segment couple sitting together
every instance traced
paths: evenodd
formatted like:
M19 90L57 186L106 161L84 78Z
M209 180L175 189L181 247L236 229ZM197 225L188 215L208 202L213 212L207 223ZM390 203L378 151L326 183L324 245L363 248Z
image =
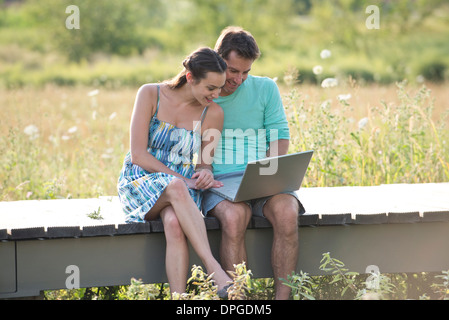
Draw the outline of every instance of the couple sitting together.
M245 232L252 215L265 216L273 226L274 234L272 250L272 263L277 299L288 299L291 290L282 284L278 278L285 278L295 270L298 256L298 213L304 209L294 193L284 193L245 202L230 202L208 190L223 186L219 178L231 173L244 170L246 163L230 163L222 159L237 159L243 154L255 154L259 158L287 154L289 142L289 128L278 87L270 78L249 75L253 62L261 55L254 37L248 32L238 27L228 27L221 33L214 50L207 48L198 49L183 61L184 70L171 80L157 84L145 84L138 90L131 119L130 132L130 152L126 155L118 183L118 194L128 222L141 222L162 219L166 241L166 270L171 292L185 293L189 264L188 240L209 274L214 273L213 277L220 297L226 297L230 278L224 270L234 270L233 265L246 261ZM226 129L241 130L277 130L277 135L267 137L267 145L264 152L253 150L258 144L246 141L226 143L226 139L235 139L235 135L226 138ZM214 257L211 251L203 218L208 215L216 217L221 224L220 264ZM201 154L194 165L194 154ZM224 133L217 138L216 131ZM250 150L240 150L242 146Z

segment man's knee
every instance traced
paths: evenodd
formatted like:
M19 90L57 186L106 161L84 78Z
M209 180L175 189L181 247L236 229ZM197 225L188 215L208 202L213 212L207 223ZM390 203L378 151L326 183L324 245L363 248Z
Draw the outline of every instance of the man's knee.
M213 209L212 214L214 216L220 221L221 227L223 232L232 238L239 238L244 236L247 227L251 217L251 210L249 206L245 203L234 203L227 201L222 201Z
M290 195L285 194L282 194L271 197L267 202L264 207L264 216L268 219L275 229L283 230L283 232L290 230L296 230L298 226L299 206L298 202L296 198Z

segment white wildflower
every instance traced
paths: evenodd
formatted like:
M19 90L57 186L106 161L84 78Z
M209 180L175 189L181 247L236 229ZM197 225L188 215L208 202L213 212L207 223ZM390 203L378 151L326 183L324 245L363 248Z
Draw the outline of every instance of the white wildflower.
M338 83L337 79L333 78L327 78L323 80L321 84L321 87L325 88L329 88L334 87L338 85Z
M331 57L331 51L327 49L325 49L321 51L320 56L322 59L326 59Z
M118 113L114 112L109 116L109 120L113 120L117 115L117 114Z
M48 138L50 142L54 144L55 145L59 144L58 143L58 140L55 136L51 135L48 137Z
M72 134L76 132L77 130L77 126L74 126L68 129L68 133Z
M39 128L38 130L37 126L31 124L26 127L25 126L24 132L27 136L28 135L30 140L34 140L38 138L39 136Z
M113 148L108 148L104 151L106 152L102 154L101 157L101 158L105 159L109 159L112 158L112 154L114 150Z
M352 97L351 94L347 93L349 94L341 94L337 96L338 100L342 101L346 101L350 99Z
M358 123L358 127L360 131L362 129L368 124L368 120L369 121L367 117L362 118Z
M285 84L289 86L293 84L294 83L294 79L292 75L290 74L286 75L285 75L283 79Z
M332 101L331 99L328 99L324 101L320 104L320 108L324 110L329 109L331 105Z
M91 102L91 108L95 108L99 105L98 104L96 97L99 93L99 91L100 90L96 89L91 91L87 94L90 98Z
M93 97L99 94L99 90L97 89L91 91L87 94L89 97Z
M318 66L313 67L313 72L315 75L319 75L322 74L323 70L323 67L320 65L316 65Z
M70 139L70 136L64 135L60 137L62 138L61 139L64 141L66 141Z

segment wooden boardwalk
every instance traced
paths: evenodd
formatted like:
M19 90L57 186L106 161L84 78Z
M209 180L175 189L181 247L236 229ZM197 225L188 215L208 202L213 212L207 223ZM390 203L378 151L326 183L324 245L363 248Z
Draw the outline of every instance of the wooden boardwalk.
M67 270L68 265L80 268L80 287L120 285L129 284L131 277L142 279L144 283L166 282L165 267L165 240L161 222L125 224L117 196L92 199L38 200L0 202L0 298L36 296L43 290L66 288ZM300 227L299 234L300 248L297 269L312 274L324 274L318 267L323 253L330 252L332 256L343 261L350 270L365 273L367 266L376 265L383 273L432 271L439 272L449 269L449 183L432 183L428 184L401 184L359 187L304 188L297 192L307 212L299 218ZM255 277L272 277L270 257L272 241L272 228L266 219L252 217L246 236L248 265ZM217 258L221 234L219 223L215 218L205 218L209 239L213 253ZM192 249L190 255L190 264L202 264Z
M306 215L318 216L318 219L329 220L344 216L347 224L353 222L376 223L382 218L397 216L402 213L403 221L421 219L432 219L428 213L443 212L449 212L449 183L430 183L428 184L397 184L363 187L302 188L297 192L301 201L306 209ZM125 223L119 203L118 197L113 196L90 199L32 200L5 202L0 202L0 240L6 240L13 230L33 228L43 228L45 232L50 227L67 227L71 226L86 227L110 225L118 226Z
M307 188L301 189L298 193L303 200L308 213L325 213L327 214L348 212L354 215L361 214L370 214L396 212L419 212L421 213L433 211L444 211L449 209L449 183L430 183L428 184L395 184L365 187L345 187L323 188Z

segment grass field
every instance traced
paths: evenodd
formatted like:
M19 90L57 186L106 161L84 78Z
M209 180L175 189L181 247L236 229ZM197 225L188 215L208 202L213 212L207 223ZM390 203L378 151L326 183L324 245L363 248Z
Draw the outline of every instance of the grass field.
M309 85L280 86L289 120L292 140L290 152L314 148L315 154L304 183L306 187L345 185L374 185L382 183L423 182L449 181L449 170L448 121L445 115L449 109L448 93L444 85L412 86L360 86L349 81L333 88L325 88ZM137 88L128 87L114 90L79 87L47 86L43 88L25 88L0 91L0 160L2 164L0 172L0 200L71 198L82 198L116 194L116 182L123 158L129 147L129 121Z

